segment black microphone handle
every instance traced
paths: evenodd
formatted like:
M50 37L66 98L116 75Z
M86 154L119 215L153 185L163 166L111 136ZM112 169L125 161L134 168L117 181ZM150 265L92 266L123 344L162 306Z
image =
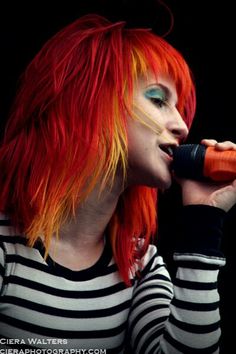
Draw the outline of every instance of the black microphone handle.
M206 146L199 144L184 144L177 147L173 150L173 157L172 168L177 176L184 178L192 179L197 180L209 180L203 175L204 159L206 150Z

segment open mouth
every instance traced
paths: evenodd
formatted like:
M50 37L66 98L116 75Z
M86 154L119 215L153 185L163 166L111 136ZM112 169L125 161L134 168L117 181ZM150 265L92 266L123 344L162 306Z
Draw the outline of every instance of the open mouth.
M161 144L160 146L159 144L160 149L165 152L168 156L173 157L173 152L174 146L172 145L165 144Z

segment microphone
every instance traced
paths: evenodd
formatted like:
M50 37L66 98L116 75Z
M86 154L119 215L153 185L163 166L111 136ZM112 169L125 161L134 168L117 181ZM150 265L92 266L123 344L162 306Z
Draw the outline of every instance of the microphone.
M197 180L204 181L210 180L220 182L228 182L233 181L236 177L236 150L227 150L223 151L217 150L213 147L208 147L204 145L200 144L184 144L173 149L173 158L172 167L177 176L185 178Z

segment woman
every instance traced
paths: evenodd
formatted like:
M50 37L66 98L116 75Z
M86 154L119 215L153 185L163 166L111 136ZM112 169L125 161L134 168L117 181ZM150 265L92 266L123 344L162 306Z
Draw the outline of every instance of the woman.
M180 179L183 192L183 217L185 224L179 246L174 256L178 267L174 288L164 263L155 246L151 244L156 230L156 188L166 189L171 186L173 175L171 169L172 149L186 139L195 111L195 92L189 68L180 54L164 40L145 29L126 29L124 22L112 23L98 15L88 15L72 23L49 40L27 68L14 104L1 148L0 207L2 212L1 243L1 343L4 347L31 348L47 348L72 352L85 349L89 352L130 353L188 353L201 348L208 352L217 352L220 334L217 287L216 282L219 268L225 261L218 247L224 215L236 202L236 184L215 185ZM230 142L218 143L212 139L201 142L220 150L236 149L236 145Z

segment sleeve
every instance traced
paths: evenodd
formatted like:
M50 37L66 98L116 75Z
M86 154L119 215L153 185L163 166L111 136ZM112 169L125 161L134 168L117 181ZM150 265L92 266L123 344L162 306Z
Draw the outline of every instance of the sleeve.
M173 280L173 293L170 278L162 258L156 254L152 258L143 271L142 277L134 291L133 299L129 319L129 331L131 351L136 354L151 354L158 353L173 354L186 353L190 354L205 353L218 353L220 334L219 294L217 288L217 280L219 268L225 264L225 260L220 250L220 240L222 236L223 222L225 212L218 208L196 205L183 207L183 218L185 222L182 226L182 233L174 257L177 268L176 276Z

